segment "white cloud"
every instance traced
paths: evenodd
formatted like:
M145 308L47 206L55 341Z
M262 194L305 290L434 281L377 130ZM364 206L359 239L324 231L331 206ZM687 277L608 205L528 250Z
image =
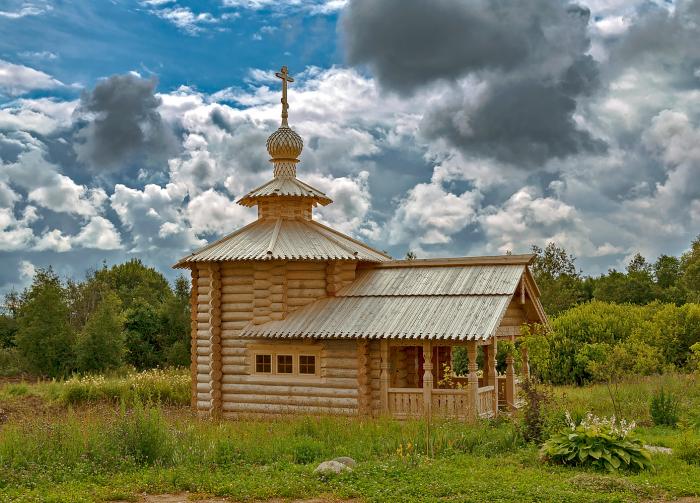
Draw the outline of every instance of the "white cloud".
M195 197L188 203L186 213L192 229L197 234L210 233L222 235L232 232L253 220L256 216L254 211L236 204L222 193L210 189ZM171 227L163 231L170 233L175 229Z
M85 248L89 248L105 250L114 250L122 248L121 237L112 222L101 216L93 216L73 239L74 243Z
M312 14L330 14L343 9L347 5L347 0L289 0L282 2L278 0L223 0L223 5L227 7L255 10L272 9L277 11L290 12L300 11Z
M458 195L447 191L438 183L420 183L410 190L405 198L401 199L394 215L388 224L390 244L408 243L411 249L418 250L424 245L444 245L451 242L453 235L463 230L474 221L481 197L478 191L466 191Z
M64 235L62 231L58 229L53 229L42 234L37 240L34 249L38 251L42 251L49 250L57 252L65 252L72 249L71 238L72 237Z
M72 115L77 105L78 101L60 101L49 98L41 98L37 99L19 99L0 106L0 129L9 130L18 130L35 132L43 135L47 135L56 132L57 130L70 127L72 123Z
M195 13L189 7L173 6L175 7L159 8L150 11L154 15L171 23L181 30L190 35L196 35L204 30L204 26L218 23L220 20L208 12ZM165 2L161 2L153 5L160 5Z
M12 96L20 95L36 89L52 89L63 86L63 84L49 75L41 71L22 65L14 64L4 60L0 59L0 94L6 94Z
M34 237L33 232L26 221L18 220L15 216L12 208L0 208L0 251L12 251L25 249L30 245Z
M52 6L48 4L38 4L27 2L21 5L17 10L0 10L0 17L11 19L17 19L29 16L34 16L43 14L52 10Z

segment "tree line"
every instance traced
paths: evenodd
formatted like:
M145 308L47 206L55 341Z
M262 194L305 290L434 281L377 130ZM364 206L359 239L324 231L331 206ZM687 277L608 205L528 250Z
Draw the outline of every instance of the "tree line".
M651 264L640 254L634 255L624 271L612 269L597 277L583 276L576 267L575 258L564 249L551 243L544 248L532 247L536 257L531 268L542 294L541 301L550 318L551 331L540 327L529 327L528 347L533 371L543 380L556 384L576 384L605 381L625 375L647 375L671 370L696 370L700 361L700 235L691 244L690 250L678 257L662 255Z
M168 366L188 365L190 358L189 283L182 275L171 286L162 274L135 259L112 267L104 267L88 273L83 281L63 280L50 268L36 270L31 286L20 292L12 292L5 297L5 311L0 317L0 375L23 372L50 377L64 377L73 373L96 373L119 368L128 365L140 369Z

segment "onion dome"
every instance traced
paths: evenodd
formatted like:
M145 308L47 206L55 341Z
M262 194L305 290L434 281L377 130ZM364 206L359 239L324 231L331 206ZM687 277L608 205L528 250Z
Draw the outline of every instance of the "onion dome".
M286 125L282 125L267 139L266 146L272 162L279 161L285 161L298 162L298 158L303 148L303 142L301 137L294 131Z

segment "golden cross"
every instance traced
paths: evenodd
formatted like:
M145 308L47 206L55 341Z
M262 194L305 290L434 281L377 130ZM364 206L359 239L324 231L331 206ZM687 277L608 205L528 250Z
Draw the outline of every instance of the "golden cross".
M282 106L282 126L287 126L288 110L289 107L287 99L287 82L294 82L294 80L288 73L287 67L283 66L280 72L276 72L274 75L282 80L282 96L281 100Z

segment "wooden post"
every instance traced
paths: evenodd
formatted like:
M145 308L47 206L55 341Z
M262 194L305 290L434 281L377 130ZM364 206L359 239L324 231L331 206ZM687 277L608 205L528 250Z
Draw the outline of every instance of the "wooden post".
M396 350L396 387L402 388L407 387L407 364L405 348L400 346L395 348Z
M198 305L198 285L199 271L196 263L191 269L191 288L190 299L191 321L191 364L190 368L191 378L191 404L192 410L196 412L197 408L197 359L197 355Z
M389 406L389 394L388 390L390 386L390 369L391 367L389 359L389 341L383 338L380 342L380 389L382 412L387 415L390 413Z
M493 387L493 411L494 417L498 415L498 400L499 402L497 375L496 367L497 345L497 339L494 334L492 338L492 343L489 352L488 364L489 370L489 378L488 385Z
M483 370L482 377L483 386L489 386L490 380L490 376L491 368L489 362L490 356L490 348L487 344L483 346L481 346L483 354L483 362L484 366Z
M508 407L512 410L515 408L515 381L514 358L512 354L508 353L506 356L506 402Z
M431 341L423 341L423 356L424 360L423 365L424 370L423 381L424 413L426 418L430 419L432 412L432 400L433 378L432 369L433 371L432 354L432 345Z
M215 418L220 418L222 411L222 392L221 388L222 378L222 355L221 332L221 294L220 263L209 263L209 338L210 346L209 365L210 369L209 373L210 385L210 415Z
M467 341L468 361L469 359L468 368L469 371L468 376L468 392L470 411L470 416L472 420L476 420L478 416L478 378L477 371L478 367L477 360L477 344L475 340Z
M524 380L529 380L530 378L529 358L528 349L524 345L520 348L522 360L522 368L521 373Z
M357 345L358 353L358 414L363 417L369 417L372 412L371 399L370 372L369 368L370 362L369 341L365 340L359 340Z

